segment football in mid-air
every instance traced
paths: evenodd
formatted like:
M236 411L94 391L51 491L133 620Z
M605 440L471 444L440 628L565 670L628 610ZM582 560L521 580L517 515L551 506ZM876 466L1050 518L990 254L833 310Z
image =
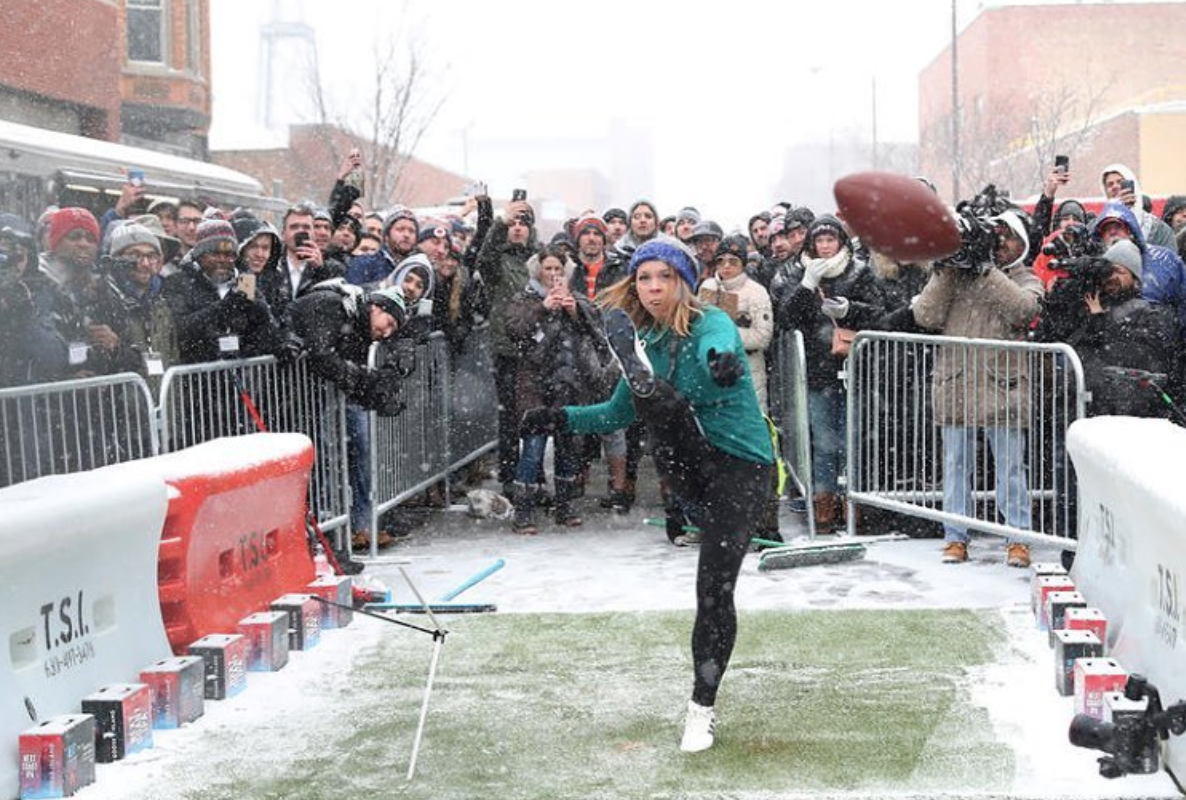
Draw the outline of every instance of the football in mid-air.
M960 230L952 212L930 187L916 178L894 173L869 171L848 175L834 183L834 193L839 215L863 244L898 261L913 262L943 258L955 254L961 247Z

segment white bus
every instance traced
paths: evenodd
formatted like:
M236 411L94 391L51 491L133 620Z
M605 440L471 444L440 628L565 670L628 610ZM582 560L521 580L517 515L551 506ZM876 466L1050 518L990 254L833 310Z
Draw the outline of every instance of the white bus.
M259 182L250 176L221 166L160 152L37 128L0 120L0 210L17 214L32 223L48 205L86 207L98 217L114 205L128 179L128 169L143 170L147 197L151 201L161 198L173 200L194 197L227 209L245 207L262 214L281 213L288 204L282 199L267 196Z

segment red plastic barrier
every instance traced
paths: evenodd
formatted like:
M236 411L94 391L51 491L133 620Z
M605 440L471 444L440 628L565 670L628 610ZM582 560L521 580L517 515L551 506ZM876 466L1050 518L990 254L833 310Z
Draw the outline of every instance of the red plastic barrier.
M184 654L191 642L209 634L237 632L240 619L266 608L278 596L302 590L315 576L305 532L306 494L315 454L310 439L300 434L256 434L215 440L184 451L147 460L146 466L160 468L172 491L159 551L158 587L162 614L170 644L176 654Z

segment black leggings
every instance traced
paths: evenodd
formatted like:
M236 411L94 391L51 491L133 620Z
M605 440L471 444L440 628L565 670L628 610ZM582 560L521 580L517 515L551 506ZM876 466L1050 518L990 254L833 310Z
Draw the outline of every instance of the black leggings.
M679 505L702 531L696 582L697 611L691 639L695 674L692 700L701 705L714 706L717 691L733 650L737 628L734 590L745 554L764 511L771 486L772 465L747 461L727 454L708 443L688 401L668 383L659 380L655 393L645 398L633 398L639 418L645 422L651 442L651 450L659 474L679 499Z

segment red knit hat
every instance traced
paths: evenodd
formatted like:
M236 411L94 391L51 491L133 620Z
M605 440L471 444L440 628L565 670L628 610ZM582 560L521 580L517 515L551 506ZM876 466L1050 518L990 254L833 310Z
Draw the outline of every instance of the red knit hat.
M48 246L51 251L56 250L61 241L73 230L82 229L90 232L98 243L100 236L100 229L97 221L91 212L83 208L75 207L67 207L59 210L53 214L49 221L48 234Z
M573 235L577 238L589 228L595 228L602 236L604 240L608 235L608 228L604 221L594 215L590 215L581 218L573 227Z

